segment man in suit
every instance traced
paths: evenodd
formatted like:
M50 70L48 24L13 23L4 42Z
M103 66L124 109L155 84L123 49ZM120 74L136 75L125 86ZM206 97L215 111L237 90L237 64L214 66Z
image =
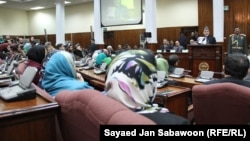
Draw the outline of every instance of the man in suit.
M162 52L170 52L170 48L171 50L169 42L167 39L163 39L163 43L160 47L160 48Z
M228 45L228 54L237 53L241 53L245 55L248 55L248 48L246 36L245 34L241 34L240 32L240 28L239 27L235 27L234 32L234 34L232 34L229 36Z
M176 53L182 53L182 49L183 51L184 49L183 45L182 47L179 41L178 40L175 42L175 46L172 48L174 49Z
M206 82L202 83L205 84L211 84L218 83L229 82L234 83L248 87L250 87L250 82L242 79L247 75L249 67L249 62L248 57L240 53L233 53L235 54L230 54L225 58L224 65L224 71L225 77L221 79L213 80Z
M205 25L203 32L204 36L203 37L199 37L198 39L198 43L201 44L216 44L216 41L215 37L211 36L210 33L209 28L206 26Z

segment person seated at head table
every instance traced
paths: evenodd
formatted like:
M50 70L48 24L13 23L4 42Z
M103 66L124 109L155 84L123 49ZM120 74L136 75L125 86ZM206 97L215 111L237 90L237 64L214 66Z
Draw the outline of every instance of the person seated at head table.
M157 84L156 63L154 54L149 50L144 50L128 50L121 53L113 59L110 65L106 74L105 89L105 94L110 97L118 101L139 114L141 114L152 120L158 124L170 124L174 125L181 124L190 124L189 120L187 119L169 112L167 108L161 107L154 103L154 99L156 95L157 89Z
M72 55L69 52L65 51L60 51L52 55L45 68L44 76L43 76L41 85L44 90L54 97L55 96L61 91L64 90L75 90L88 89L92 89L94 88L87 83L89 82L84 81L81 75L82 74L77 73L76 70L73 59Z
M159 49L163 52L170 52L170 51L172 48L171 49L170 44L168 40L167 39L163 39L163 43L160 47Z
M245 80L243 80L246 76L248 72L249 66L249 62L248 58L244 54L238 53L233 53L235 54L230 54L227 56L226 57L224 61L224 71L225 77L221 79L212 80L207 82L202 83L205 84L212 84L217 83L230 82L245 86L250 87L250 82Z
M176 53L182 53L182 50L184 50L184 47L180 45L180 43L181 42L177 41L176 40L175 45L173 48L174 49Z

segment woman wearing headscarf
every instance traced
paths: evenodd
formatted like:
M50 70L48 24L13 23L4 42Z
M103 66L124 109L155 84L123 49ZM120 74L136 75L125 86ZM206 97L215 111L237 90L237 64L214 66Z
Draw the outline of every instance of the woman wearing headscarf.
M132 110L149 118L154 121L158 124L190 124L190 122L186 119L177 115L170 113L167 108L159 107L154 102L155 95L157 91L157 86L156 63L155 58L152 52L148 50L128 50L121 53L113 59L107 71L105 86L105 94L110 97L120 102Z
M42 88L44 88L50 95L55 96L61 91L64 90L72 90L89 89L93 89L93 87L83 80L80 74L76 72L76 68L75 67L73 58L71 54L66 51L62 51L54 53L46 65L45 70L45 72L42 81Z
M35 83L35 84L40 86L40 82L41 74L41 69L43 69L43 61L45 57L45 47L42 45L35 45L35 46L29 49L26 55L28 58L27 66L30 66L38 68L36 69L38 70L36 75L34 79L33 78L33 83Z

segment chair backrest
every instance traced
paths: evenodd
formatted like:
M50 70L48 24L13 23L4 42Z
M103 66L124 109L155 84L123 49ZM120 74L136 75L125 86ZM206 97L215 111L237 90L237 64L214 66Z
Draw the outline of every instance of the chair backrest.
M59 93L55 98L61 108L58 118L64 140L65 141L80 141L84 140L99 141L100 129L99 125L106 125L110 124L115 125L133 125L138 124L136 125L147 124L154 125L155 123L149 119L139 114L132 111L126 107L122 104L118 102L96 90L88 89L73 91L66 90Z
M250 88L233 83L227 83L221 83L206 85L195 85L192 89L192 95L194 111L194 120L196 124L249 124L250 122Z
M15 68L15 73L20 77L23 73L25 70L27 66L28 62L27 60L22 60L24 61L19 62L18 66Z

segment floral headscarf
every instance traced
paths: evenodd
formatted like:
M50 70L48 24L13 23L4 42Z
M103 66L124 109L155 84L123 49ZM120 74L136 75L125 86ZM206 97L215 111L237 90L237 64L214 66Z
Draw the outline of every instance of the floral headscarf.
M152 103L154 99L157 90L156 63L155 58L152 52L148 50L129 50L119 54L119 55L114 58L108 68L106 77L105 88L107 96L111 97L119 101L131 109L140 110L148 107L152 107Z

